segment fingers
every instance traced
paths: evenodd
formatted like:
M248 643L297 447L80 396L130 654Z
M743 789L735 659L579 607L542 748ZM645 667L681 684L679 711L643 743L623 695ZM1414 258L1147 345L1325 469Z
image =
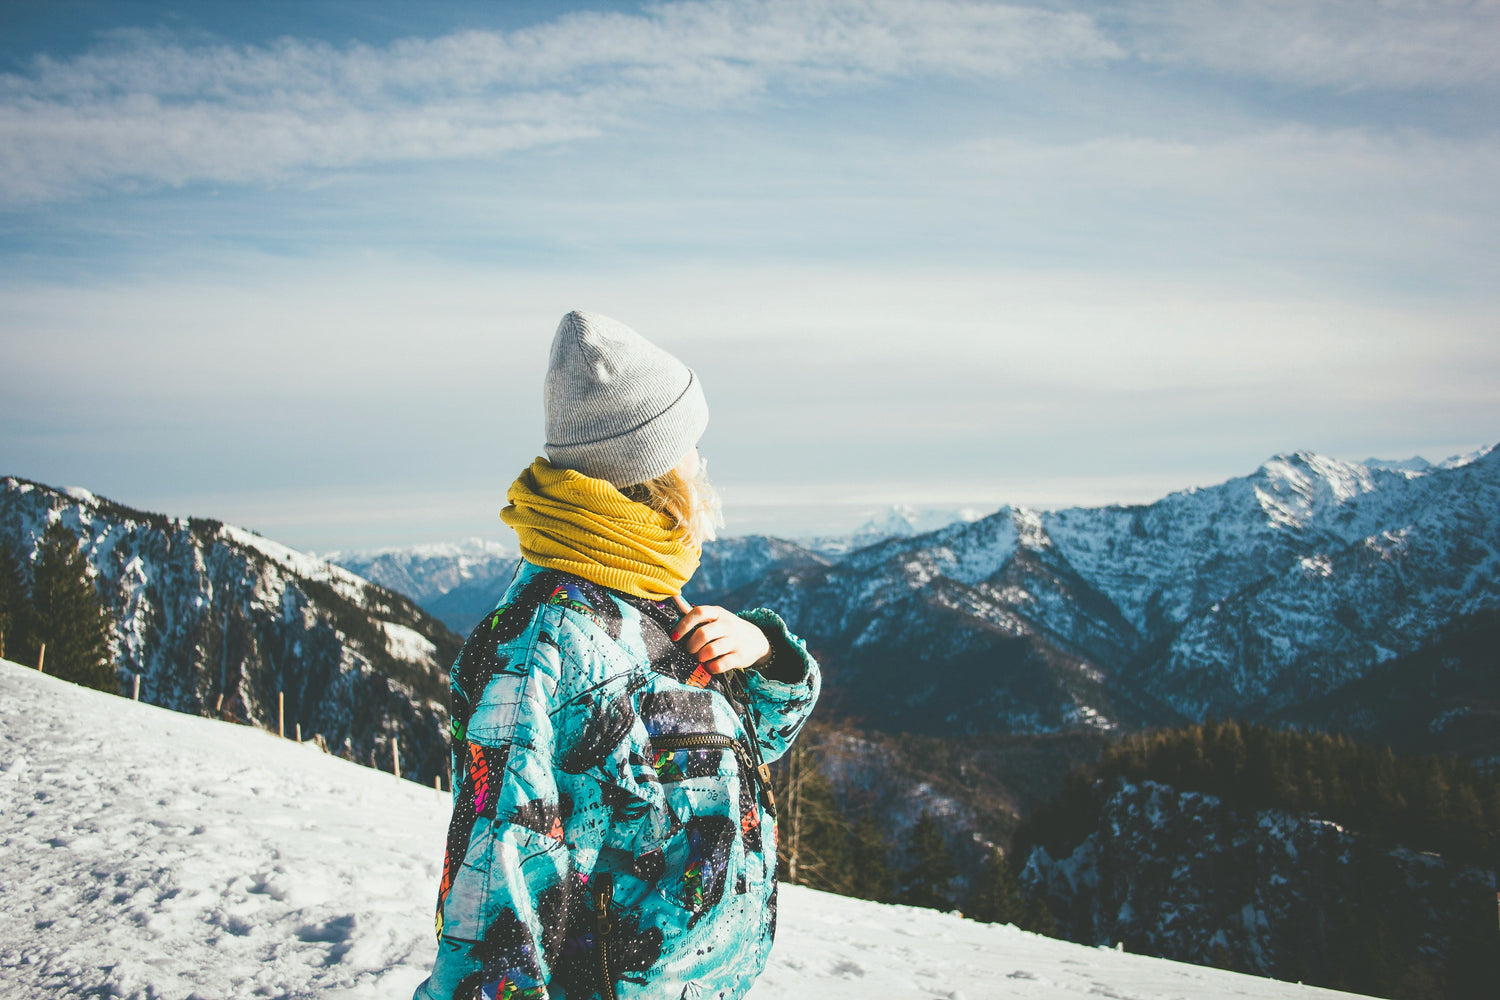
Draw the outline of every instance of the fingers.
M703 650L714 641L722 642L730 633L721 620L714 619L705 622L692 630L681 640L684 650L695 655L702 661L706 658L703 654ZM721 655L727 650L721 646L716 653L709 655Z
M723 609L715 606L691 606L674 627L671 634L672 641L677 641L694 629L698 628L708 622L717 620L725 613Z
M743 652L735 651L701 664L712 674L718 674L737 669L743 669L751 665L753 661L748 658Z
M685 601L681 594L675 594L673 600L681 613L685 614L692 610L692 605Z

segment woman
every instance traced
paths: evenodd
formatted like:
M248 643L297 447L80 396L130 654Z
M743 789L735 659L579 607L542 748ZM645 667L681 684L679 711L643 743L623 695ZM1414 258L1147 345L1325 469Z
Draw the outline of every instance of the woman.
M690 606L680 597L718 514L695 448L709 418L700 383L691 370L620 322L576 311L564 317L553 341L545 391L547 459L538 458L511 486L502 519L517 531L523 560L501 604L473 631L452 671L455 804L438 901L439 956L416 998L732 998L744 995L765 964L775 925L776 822L766 763L785 752L816 701L820 680L816 663L775 613Z

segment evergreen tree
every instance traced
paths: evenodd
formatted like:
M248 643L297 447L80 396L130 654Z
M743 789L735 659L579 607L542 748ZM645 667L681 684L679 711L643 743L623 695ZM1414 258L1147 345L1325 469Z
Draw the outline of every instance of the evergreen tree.
M888 902L895 898L895 876L889 861L889 845L883 836L882 829L867 813L855 822L849 832L849 893L860 898Z
M1000 850L991 850L968 898L965 911L968 916L978 921L1024 926L1026 919L1026 904L1008 860Z
M951 881L958 872L952 856L944 841L937 820L929 813L923 812L910 834L910 864L902 873L902 888L897 901L910 905L943 910L952 909L954 904L951 892Z
M7 542L0 541L0 658L15 659L23 655L25 626L28 608L23 574L13 551Z
M45 671L66 680L104 691L118 692L118 680L110 659L108 642L109 624L102 601L87 572L87 561L80 550L78 537L59 521L48 525L38 548L31 592L31 612L27 638L29 651L34 655L42 643L46 644Z
M1049 937L1058 937L1059 933L1055 918L1046 903L1039 895L1031 899L1023 929Z

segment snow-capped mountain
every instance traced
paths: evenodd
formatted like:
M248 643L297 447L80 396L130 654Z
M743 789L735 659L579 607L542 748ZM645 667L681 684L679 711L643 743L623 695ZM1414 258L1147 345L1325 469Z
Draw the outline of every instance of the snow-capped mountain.
M985 516L986 512L974 507L920 508L900 503L891 505L868 520L853 532L847 535L823 536L802 540L804 547L830 558L837 558L855 550L892 538L905 538L937 530L957 522L973 522Z
M49 521L59 520L76 532L114 622L112 642L123 691L132 673L141 675L141 700L191 714L213 715L275 730L283 702L286 732L320 736L337 752L390 769L395 739L403 772L429 781L446 770L447 665L457 653L459 638L411 601L341 568L234 526L197 518L176 518L135 510L80 489L59 490L17 478L0 479L0 537L29 559Z
M795 542L764 536L744 536L718 539L704 544L699 567L686 588L688 597L695 603L719 603L724 596L770 572L781 570L793 573L802 570L826 567L831 563L828 558Z
M1415 651L1457 618L1500 605L1500 452L1489 450L1421 471L1349 463L1307 453L1275 457L1250 475L1216 486L1175 493L1152 505L1039 511L1008 507L982 519L858 549L824 570L774 570L733 594L734 603L777 607L822 652L854 711L882 725L927 732L1038 731L1084 724L1105 727L1169 723L1210 714L1258 718L1335 690L1395 656Z
M516 550L493 540L471 537L456 543L442 543L364 551L326 553L323 558L413 600L459 635L467 635L474 625L497 604L513 576L518 559Z

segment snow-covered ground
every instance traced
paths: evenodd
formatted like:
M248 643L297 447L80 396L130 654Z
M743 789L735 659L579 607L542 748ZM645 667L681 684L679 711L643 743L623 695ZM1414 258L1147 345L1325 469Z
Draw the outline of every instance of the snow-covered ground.
M436 952L431 915L448 812L448 796L253 729L176 713L87 690L0 660L0 997L249 998L408 997ZM757 1000L1019 997L1043 1000L1095 997L1201 1000L1338 996L1326 991L1061 942L929 911L875 904L789 887L783 891L778 941L768 970L751 995Z

